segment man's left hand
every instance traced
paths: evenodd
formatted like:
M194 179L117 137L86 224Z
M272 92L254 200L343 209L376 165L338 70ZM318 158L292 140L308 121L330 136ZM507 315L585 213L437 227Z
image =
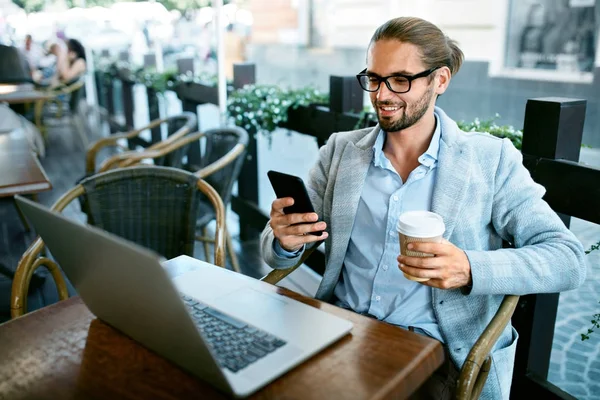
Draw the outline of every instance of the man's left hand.
M462 287L471 284L471 269L470 264L465 252L448 241L443 239L441 243L412 242L409 246L409 250L432 254L435 257L412 257L399 255L398 260L400 270L412 276L423 278L431 278L427 281L421 282L422 284L443 289L453 289Z

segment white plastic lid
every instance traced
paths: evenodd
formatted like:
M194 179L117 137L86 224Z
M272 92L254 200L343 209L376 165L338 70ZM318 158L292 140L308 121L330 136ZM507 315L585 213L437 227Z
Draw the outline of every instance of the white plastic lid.
M408 236L422 238L430 238L440 236L442 236L445 230L445 225L441 216L435 213L427 211L409 211L400 215L397 226L398 232Z

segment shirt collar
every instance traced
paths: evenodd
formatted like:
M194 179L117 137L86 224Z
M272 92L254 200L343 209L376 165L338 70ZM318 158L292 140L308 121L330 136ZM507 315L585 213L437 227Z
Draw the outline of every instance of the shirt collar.
M438 116L434 113L436 123L436 127L429 146L425 153L422 154L417 160L423 165L430 168L434 166L438 158L439 148L439 144L441 136L441 125ZM384 168L389 162L383 151L383 145L384 145L387 133L380 129L379 133L373 146L374 157L373 160L374 165L378 167Z

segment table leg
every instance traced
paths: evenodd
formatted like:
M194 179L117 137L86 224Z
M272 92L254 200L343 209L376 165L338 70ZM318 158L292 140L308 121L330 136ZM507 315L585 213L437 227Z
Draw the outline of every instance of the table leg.
M34 111L34 119L35 125L36 125L45 141L47 141L47 132L46 128L43 124L42 120L43 106L45 102L45 100L37 100L36 102L35 100Z

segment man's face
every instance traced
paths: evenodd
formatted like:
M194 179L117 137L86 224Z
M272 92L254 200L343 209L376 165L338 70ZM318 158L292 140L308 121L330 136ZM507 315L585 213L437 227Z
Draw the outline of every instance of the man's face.
M434 103L433 99L434 91L434 80L430 81L429 77L422 77L412 81L409 92L400 94L390 91L383 81L378 91L369 93L371 101L376 112L380 126L385 132L397 132L408 128L417 123ZM370 46L367 59L367 72L383 77L395 74L414 75L422 72L428 69L421 61L419 48L414 45L394 40L380 40Z

